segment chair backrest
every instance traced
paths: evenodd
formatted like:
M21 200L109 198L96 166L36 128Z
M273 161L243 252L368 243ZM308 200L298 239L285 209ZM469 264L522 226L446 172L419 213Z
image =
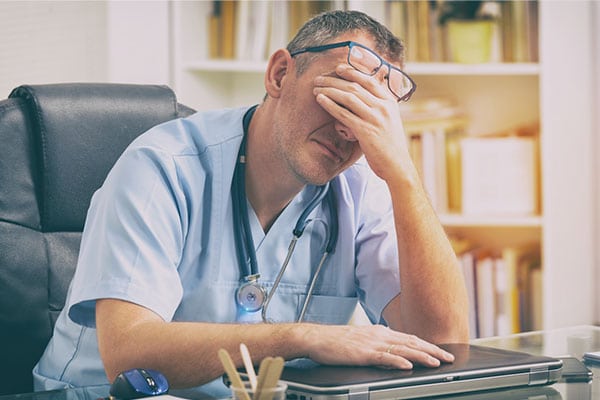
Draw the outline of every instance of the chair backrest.
M75 269L84 222L92 194L99 188L113 164L131 141L149 128L162 122L193 113L192 109L178 104L174 93L166 86L74 83L22 86L14 89L8 99L0 101L0 395L32 391L32 370L52 334L55 320L64 305L67 289Z

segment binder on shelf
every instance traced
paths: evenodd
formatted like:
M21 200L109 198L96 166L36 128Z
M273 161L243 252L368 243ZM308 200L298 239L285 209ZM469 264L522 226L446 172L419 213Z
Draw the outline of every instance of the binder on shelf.
M519 216L535 215L537 211L538 199L538 188L536 139L532 137L465 137L460 140L462 184L462 213L468 215Z

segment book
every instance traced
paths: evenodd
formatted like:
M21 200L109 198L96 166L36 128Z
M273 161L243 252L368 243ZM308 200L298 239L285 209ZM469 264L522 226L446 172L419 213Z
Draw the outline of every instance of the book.
M391 0L386 3L386 12L387 16L386 25L395 36L399 38L404 42L407 40L406 23L407 25L406 16L406 2L403 0Z
M288 6L289 2L285 1L276 1L271 3L270 16L270 29L268 35L268 42L269 40L267 55L268 56L277 50L286 47L288 40L287 36L289 31L288 18L288 12L289 14Z
M418 31L417 16L418 12L417 7L418 0L406 0L406 10L407 14L406 19L407 23L406 28L406 34L405 43L406 47L405 52L405 57L406 61L411 62L419 62L418 53Z
M209 58L213 59L220 58L221 47L221 36L220 32L221 18L221 5L220 1L216 0L212 2L212 8L211 12L209 16L208 27L208 35L209 41L208 45L209 53L208 51Z
M461 169L460 148L460 142L461 134L450 132L446 138L446 154L447 184L448 211L458 213L460 213L462 209L461 201L462 197Z
M494 266L494 260L492 256L484 253L476 258L476 278L477 296L476 300L477 304L478 329L479 337L489 337L495 335L496 314L495 297Z
M512 48L513 52L512 57L512 61L517 62L525 62L529 61L528 53L529 51L529 34L527 26L528 14L528 8L527 1L511 1L511 12L510 31L512 35Z
M506 287L506 296L504 299L504 307L506 311L510 329L505 334L516 333L527 330L532 326L531 321L535 312L532 305L537 301L537 294L533 294L531 276L533 269L540 266L540 259L539 248L537 244L514 246L509 246L502 249L501 257L506 267L505 283Z
M511 310L509 309L510 303L509 299L511 295L510 288L511 277L509 277L508 265L502 257L496 257L494 260L494 274L495 296L495 316L494 335L507 335L513 333L512 329ZM514 286L516 287L516 280Z
M250 11L250 1L241 0L237 3L236 22L235 53L235 58L239 60L247 60L251 59L250 51L251 47L250 42L251 42Z
M236 19L235 15L236 13L236 1L230 0L221 0L220 36L221 45L220 58L229 59L233 59L235 56L235 41Z
M416 17L417 23L417 60L420 62L427 62L431 61L430 38L430 1L417 1L416 8L417 13Z
M464 137L460 141L462 184L462 213L468 215L521 216L533 215L537 214L538 196L538 184L536 139L532 137Z
M539 251L531 251L522 255L518 263L517 272L517 284L519 307L518 311L519 321L519 327L521 331L525 331L538 330L543 328L542 301L542 270L541 259Z
M264 61L267 56L268 42L268 28L270 3L266 1L249 1L250 5L249 11L250 11L249 23L250 29L249 36L250 40L249 49L249 59L253 61Z
M409 136L409 143L408 141L409 149L409 153L411 156L411 158L421 180L422 182L423 176L423 168L422 151L421 134L414 134Z

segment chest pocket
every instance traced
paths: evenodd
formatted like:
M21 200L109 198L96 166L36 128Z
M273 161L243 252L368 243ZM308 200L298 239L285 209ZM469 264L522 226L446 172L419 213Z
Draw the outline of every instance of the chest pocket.
M358 301L357 297L328 296L315 294L310 299L304 319L305 322L313 322L343 325L349 322L355 310ZM298 295L298 306L297 315L300 315L306 296L305 294Z

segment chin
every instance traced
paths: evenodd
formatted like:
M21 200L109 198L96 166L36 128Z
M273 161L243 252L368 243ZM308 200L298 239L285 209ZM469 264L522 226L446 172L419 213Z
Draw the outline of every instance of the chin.
M329 162L318 162L308 166L308 163L303 166L304 167L295 169L295 173L301 182L307 185L311 185L320 186L325 184L333 179L351 165L347 164L336 164Z
M306 185L311 185L320 186L324 185L336 177L340 173L339 172L331 174L328 173L310 174L303 175L302 179Z

